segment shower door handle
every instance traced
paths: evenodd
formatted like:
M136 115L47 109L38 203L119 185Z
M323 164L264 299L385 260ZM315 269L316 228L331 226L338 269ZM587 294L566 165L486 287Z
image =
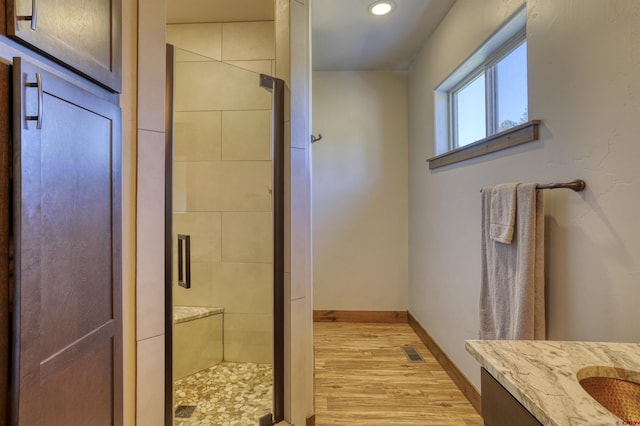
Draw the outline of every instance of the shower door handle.
M188 235L178 234L178 284L182 287L187 289L191 288L191 281L190 258L190 236Z

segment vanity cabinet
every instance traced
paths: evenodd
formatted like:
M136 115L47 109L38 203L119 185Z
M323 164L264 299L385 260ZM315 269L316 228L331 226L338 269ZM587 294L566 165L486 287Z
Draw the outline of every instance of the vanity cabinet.
M97 83L115 92L121 92L121 0L58 0L54 1L44 0L6 0L7 35L80 73Z
M481 374L481 392L482 414L486 426L542 426L542 424L523 406L486 370L482 367Z
M15 272L13 364L14 376L12 424L24 426L56 425L109 426L122 424L121 219L121 147L120 110L118 106L80 88L70 80L65 80L32 64L26 58L13 58L13 157Z

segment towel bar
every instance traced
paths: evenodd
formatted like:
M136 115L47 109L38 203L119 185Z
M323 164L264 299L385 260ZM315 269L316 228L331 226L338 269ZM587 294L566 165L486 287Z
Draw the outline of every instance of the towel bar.
M536 189L558 189L562 188L571 189L574 191L579 192L584 190L586 186L585 180L578 179L571 182L563 183L559 183L539 184Z
M536 189L571 189L576 192L579 192L584 190L586 186L586 181L579 179L570 182L562 183L558 183L538 184ZM482 192L482 189L479 191Z

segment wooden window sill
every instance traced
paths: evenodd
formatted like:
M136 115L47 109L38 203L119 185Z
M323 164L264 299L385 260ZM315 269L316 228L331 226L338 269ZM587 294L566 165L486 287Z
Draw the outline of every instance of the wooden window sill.
M429 169L433 169L456 163L508 148L525 143L533 141L538 139L538 125L542 122L539 120L531 120L531 121L485 138L468 145L452 150L440 155L427 159L429 165Z

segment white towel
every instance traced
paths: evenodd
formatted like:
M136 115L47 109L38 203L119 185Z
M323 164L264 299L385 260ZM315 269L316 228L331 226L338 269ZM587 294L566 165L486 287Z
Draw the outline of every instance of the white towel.
M544 264L544 229L543 192L536 190L537 184L518 184L516 191L516 208L514 236L510 244L503 244L496 241L490 235L490 223L493 192L490 187L482 190L482 268L480 310L480 339L545 339Z
M516 190L518 183L498 184L491 188L490 215L490 235L493 240L510 245L513 237L516 211Z

